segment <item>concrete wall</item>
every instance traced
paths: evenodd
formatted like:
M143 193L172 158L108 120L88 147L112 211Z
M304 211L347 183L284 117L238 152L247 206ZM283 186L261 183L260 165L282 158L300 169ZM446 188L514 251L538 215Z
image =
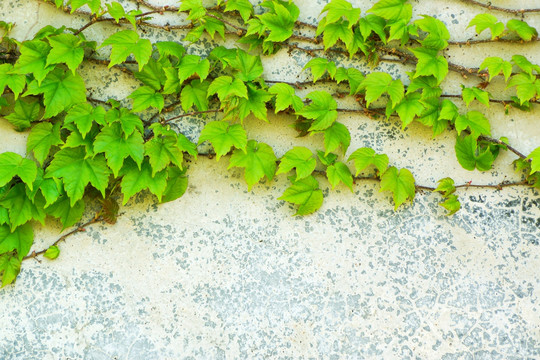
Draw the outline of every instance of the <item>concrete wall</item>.
M333 192L324 178L319 178L326 198L322 208L312 216L292 217L293 207L277 199L288 185L285 175L247 191L241 170L227 170L228 161L202 158L190 164L188 193L177 201L157 206L152 196L138 196L122 209L117 225L97 224L61 243L59 260L26 261L16 284L0 290L0 359L268 359L280 358L361 359L540 359L539 193L523 186L501 190L461 189L462 210L447 218L436 194L418 193L414 203L394 211L389 193L380 193L378 182L358 182L352 194L344 185ZM510 164L515 156L505 152L496 161L495 170L482 173L463 170L454 158L454 133L448 131L434 139L425 127L415 123L403 131L396 119L385 121L341 114L338 119L349 127L353 138L349 153L364 145L388 154L393 165L410 168L419 184L434 186L438 179L451 175L457 182L490 183L520 179ZM21 40L28 39L45 24L80 26L88 20L80 16L69 16L37 0L5 0L0 3L0 19L17 22L13 36ZM538 109L528 113L512 109L505 116L501 106L493 103L489 110L471 104L489 116L494 137L505 136L526 155L540 144ZM465 29L470 20L484 9L455 0L413 1L414 17L424 14L436 15L450 27L453 40L474 38L474 29ZM269 126L256 119L247 119L248 136L271 144L279 157L294 144L322 149L322 137L297 138L289 125L292 118L271 116ZM125 98L138 84L121 72L85 62L81 71L96 98ZM536 43L528 45L492 44L452 48L446 52L455 63L477 67L485 56L509 57L518 52L540 63L540 48ZM264 60L266 78L286 80L309 79L309 73L300 71L309 58L284 50ZM0 121L1 149L25 153L25 135L14 132L6 121ZM54 222L44 228L36 226L35 250L43 249L57 239L61 228ZM325 1L297 1L304 21L316 21ZM179 127L195 140L206 121L215 120L191 117ZM87 37L100 42L118 28L102 23L87 30ZM460 94L459 83L476 84L451 72L444 84L446 93ZM181 33L145 29L145 38L179 40ZM396 77L413 68L385 62L374 70L386 71ZM493 1L494 5L525 8L538 6L535 0ZM525 19L540 30L540 14L530 14ZM178 21L174 14L156 18L157 23ZM207 42L189 49L194 52L205 51L211 45ZM355 1L365 12L373 1ZM340 104L354 108L354 103L344 99ZM511 19L509 15L494 13L501 20ZM154 0L155 4L164 5L172 1Z

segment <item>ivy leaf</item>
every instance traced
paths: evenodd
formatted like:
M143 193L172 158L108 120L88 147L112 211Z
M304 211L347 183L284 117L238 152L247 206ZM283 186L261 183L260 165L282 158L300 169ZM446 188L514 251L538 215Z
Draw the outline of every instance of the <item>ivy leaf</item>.
M120 173L122 177L121 186L122 192L124 196L123 199L123 205L125 205L132 196L141 191L147 189L152 193L158 197L160 202L167 187L167 170L158 171L153 177L152 172L152 167L146 159L143 162L140 169L134 162L128 159L125 163Z
M453 122L459 114L457 106L451 101L447 99L444 99L441 104L440 113L438 119L441 120L441 119L446 120Z
M35 158L41 166L49 154L51 147L59 145L63 143L62 139L60 137L60 122L53 124L46 122L40 123L33 127L28 136L27 147L27 152L33 152Z
M296 167L296 181L310 176L315 169L316 165L316 161L313 157L312 151L304 147L294 147L282 156L278 170L276 174L286 173Z
M402 47L409 41L409 28L408 21L402 20L398 20L390 23L387 26L390 30L389 36L387 41L389 42L393 40L400 40Z
M379 0L373 7L367 11L379 16L387 20L396 20L403 19L407 21L411 20L412 12L412 7L410 4L406 4L406 0Z
M536 76L528 73L518 73L510 78L507 87L508 88L516 86L516 90L517 96L520 101L520 105L530 100L535 97L538 92L540 92L540 84L536 78Z
M230 124L224 121L215 121L208 123L202 131L198 143L200 144L205 141L209 141L213 145L216 155L217 160L219 161L220 157L228 153L232 147L245 151L247 144L247 135L245 129L239 124L230 125Z
M406 96L396 107L395 109L399 116L402 122L402 126L403 130L407 126L413 121L415 117L420 115L424 111L425 107L420 101L421 95L418 93L411 93Z
M323 196L322 192L319 188L319 184L313 176L310 176L296 181L292 180L292 185L286 189L283 195L277 200L283 200L300 206L295 214L296 215L307 215L312 213L319 209L323 201Z
M462 85L462 95L464 101L465 101L467 108L471 102L475 99L487 107L489 107L490 106L489 101L490 94L486 91L483 90L476 87L473 87L469 88Z
M210 84L208 81L192 80L189 84L185 85L182 90L180 99L183 111L187 111L195 105L198 111L204 111L208 110L209 102L207 96L208 89Z
M152 47L151 42L147 39L139 39L139 35L134 30L123 30L115 33L105 40L99 48L111 45L112 49L110 57L111 60L108 68L121 63L126 60L129 55L133 54L138 63L139 71L141 71L145 64L149 61L152 51Z
M267 117L267 113L266 102L270 101L274 97L266 91L261 89L257 89L252 85L248 84L248 99L242 98L238 98L238 105L227 112L227 114L232 112L235 116L237 115L242 122L249 114L253 114L257 118L264 121L268 122Z
M111 172L108 167L104 156L99 154L91 158L86 158L86 152L81 146L76 148L65 148L56 153L54 158L47 169L47 177L62 178L66 192L70 199L71 206L74 206L77 201L81 199L84 193L86 186L90 183L105 196L105 192Z
M390 97L391 102L393 107L394 106L399 103L404 97L404 87L401 80L393 80L389 74L381 72L374 72L367 75L363 82L360 85L360 89L366 89L365 99L367 108L374 101L383 95L381 94L387 93Z
M151 107L157 108L161 112L164 106L164 99L162 94L155 91L152 87L146 86L142 86L137 89L130 95L127 97L133 99L133 106L132 111L136 112L140 112L145 110Z
M116 23L119 23L120 19L124 18L126 14L124 9L120 3L116 2L113 2L109 4L106 4L108 11L109 15L114 19L115 19Z
M495 158L488 147L483 149L478 148L477 140L472 134L464 137L457 137L455 147L456 156L461 166L467 170L473 171L476 168L481 171L485 171L490 170L493 162Z
M419 42L421 43L423 47L432 49L441 50L448 46L447 40L451 39L447 28L443 22L430 16L422 15L423 19L416 20L415 23L421 30L428 33L428 36Z
M91 9L92 13L97 13L100 11L101 7L101 0L70 0L71 9L71 13L72 13L79 8L87 4L90 9Z
M238 79L245 82L255 80L261 76L263 72L263 68L260 57L251 55L242 50L238 49L236 58L232 60L230 65L235 69L238 70L236 77Z
M165 67L164 70L165 76L166 78L163 89L163 94L175 94L179 92L180 92L181 86L180 81L178 75L178 70L177 68L169 67Z
M414 78L416 72L407 72L411 81L407 89L407 95L418 90L422 90L422 100L425 100L433 98L438 98L442 95L442 90L438 84L437 79L433 76L419 76Z
M377 154L373 149L364 147L366 148L360 148L355 151L349 156L348 161L354 160L356 171L355 177L359 175L358 174L370 165L374 165L381 174L384 173L388 166L389 160L387 154Z
M327 177L333 189L341 182L345 184L353 193L353 187L352 189L353 182L353 178L349 168L345 164L341 162L335 162L334 164L327 167L326 171Z
M74 105L68 112L64 120L64 124L74 123L77 127L79 131L84 139L88 133L91 129L94 122L100 125L106 125L105 116L105 110L102 106L94 107L85 101L84 103Z
M413 176L409 170L404 168L399 170L395 167L389 167L384 173L381 178L381 191L392 191L395 205L395 210L408 199L414 200L415 194L415 181Z
M414 78L421 76L427 76L434 75L438 82L439 85L446 76L448 72L448 63L444 56L440 55L438 57L438 51L434 49L422 48L416 48L414 49L410 49L415 55L417 57L418 61L416 68L416 72Z
M0 257L0 275L2 275L1 282L2 280L2 287L10 284L14 282L16 278L20 271L21 260L16 257L9 254L2 254Z
M330 24L336 22L344 17L349 21L351 27L358 22L360 15L361 10L357 8L353 8L351 4L347 1L343 0L333 0L326 5L323 9L321 13L327 12L326 17L326 24Z
M487 57L480 66L479 71L483 69L487 68L489 73L489 82L495 76L499 75L502 72L507 82L512 72L512 64L509 62L504 60L499 57Z
M298 11L294 15L284 6L277 2L275 2L273 6L274 13L270 12L258 15L258 17L263 25L265 25L269 32L268 36L266 37L266 41L277 42L281 42L287 40L293 33L293 28L298 16Z
M512 62L516 65L526 73L532 75L533 71L540 73L540 66L535 64L533 64L525 57L521 55L513 55L512 58Z
M149 159L149 162L152 168L152 176L156 176L156 173L166 168L171 163L172 163L182 169L183 155L182 150L178 148L176 138L172 136L156 136L144 144L144 150Z
M448 196L456 191L455 185L454 184L454 180L448 177L447 177L438 181L439 185L437 187L433 192L440 192L444 197L448 197Z
M19 183L12 187L0 202L0 203L4 208L8 209L11 229L12 233L18 227L25 224L29 221L33 219L37 220L44 224L45 214L41 205L39 204L35 205L27 195L25 184Z
M526 159L532 161L530 162L531 166L531 169L530 174L540 171L540 147L538 147L529 154Z
M306 70L306 69L310 68L313 76L313 81L314 83L319 79L328 71L329 77L333 79L336 73L336 66L335 62L329 60L324 58L314 58L306 64L302 70Z
M29 101L24 98L16 100L13 112L4 117L19 130L22 131L30 127L32 122L40 119L41 107L38 100L33 101Z
M297 113L297 115L300 115L308 119L312 119L315 121L310 125L309 131L321 131L326 129L332 125L337 118L337 104L330 94L324 91L313 91L306 96L306 98L312 100L310 104Z
M346 126L338 122L334 122L332 125L323 131L324 137L325 156L334 151L340 146L342 150L343 154L345 154L350 144L351 138L350 132Z
M58 200L54 203L46 208L45 209L46 213L54 217L59 219L62 225L62 231L67 228L72 226L79 222L82 217L84 213L85 207L85 202L81 200L76 201L74 205L71 204L69 197L64 195L65 196L60 196Z
M134 75L140 81L158 91L160 90L162 86L166 83L167 79L165 73L161 64L154 59L150 58L148 62L142 69L140 72L135 72Z
M529 25L525 22L520 20L512 19L507 22L507 28L512 31L516 32L521 39L525 41L530 41L537 38L538 34L537 30Z
M426 109L420 115L417 120L426 126L432 127L433 135L434 136L441 134L448 126L448 121L441 117L441 104L438 98L429 98L421 100L423 105Z
M134 160L139 167L140 167L144 157L144 142L141 133L137 131L135 131L125 138L120 123L115 122L108 126L104 127L94 140L94 154L104 153L107 160L107 164L113 172L114 176L116 177L123 165L125 158L130 157Z
M250 140L247 144L246 151L238 150L238 149L234 151L230 159L229 169L232 167L240 167L245 168L245 179L248 186L248 191L250 191L253 185L257 183L265 176L266 176L268 180L272 180L276 171L277 166L276 163L277 159L272 148L268 145L262 142L258 143L254 140Z
M248 21L250 17L253 12L253 5L247 0L227 0L224 12L234 11L238 11L244 22L245 23Z
M178 78L181 85L186 79L187 79L196 74L197 74L202 81L208 76L210 65L209 61L206 59L202 59L198 56L194 55L185 55L180 61L178 68Z
M302 99L295 94L295 90L290 85L283 83L277 83L269 88L268 93L276 95L275 106L274 106L276 114L281 111L288 109L290 106L295 111L299 112L303 105Z
M336 72L335 79L338 84L342 81L348 81L350 90L350 95L356 94L359 91L360 85L365 78L365 76L358 70L354 68L349 68L339 67Z
M144 130L143 124L140 118L134 114L128 109L124 108L118 109L112 109L107 112L105 116L105 121L109 124L116 122L120 123L126 137L132 134L136 129L142 134Z
M359 26L360 32L365 41L370 36L372 32L378 35L381 40L385 43L387 38L385 31L386 21L381 17L373 14L369 14L364 17L360 18L359 22Z
M447 215L448 216L455 214L461 207L461 205L456 195L450 195L444 202L440 203L439 204L447 210L449 211Z
M86 102L86 91L84 81L78 74L74 74L70 72L66 72L59 68L55 68L52 72L49 73L40 85L36 82L30 83L24 96L43 94L44 98L45 111L44 118L50 118L57 115L63 111L70 109L74 105L78 103Z
M18 154L11 152L5 152L0 154L0 187L2 187L12 180L13 176L18 176L29 188L31 191L33 188L33 183L37 175L37 168L35 163L31 160L23 158Z
M182 170L175 166L168 167L168 176L167 185L163 193L161 201L163 203L175 200L179 198L184 194L187 189L188 184L188 180L185 175L186 169Z
M354 36L350 26L349 22L345 20L341 20L341 21L330 24L326 24L324 27L323 41L325 49L326 50L330 48L336 44L338 40L341 40L346 46L348 50L350 48L354 40ZM322 25L324 23L321 21ZM351 53L351 51L348 52Z
M23 75L31 73L37 81L39 83L41 83L48 73L54 69L54 67L46 65L48 55L51 48L46 42L38 40L24 41L20 46L20 55L13 69L13 73Z
M336 161L338 157L339 156L333 153L329 153L325 155L323 151L317 150L317 156L320 161L323 165L328 166L333 165Z
M49 247L43 255L46 258L50 260L52 260L56 259L60 255L60 251L58 247L59 246L53 245Z
M156 48L157 48L160 55L159 60L163 60L169 57L175 57L179 61L185 53L185 48L180 43L172 41L161 41L155 43Z
M0 226L0 253L6 253L15 250L17 251L17 257L20 261L28 254L33 243L34 236L32 226L31 224L26 224L17 228L11 233L9 226L5 225ZM3 286L5 284L3 278Z
M499 22L497 18L490 14L478 14L471 20L467 28L474 26L476 26L476 31L478 35L486 29L490 29L492 36L492 40L499 36L503 33L505 28L503 23Z
M65 33L54 36L47 37L52 48L47 57L47 66L54 64L65 63L71 71L75 74L76 70L83 60L84 54L84 48L81 46L82 40L73 34L67 34Z
M179 12L189 12L187 19L192 21L197 20L204 16L206 14L206 10L203 6L202 4L202 0L183 0L179 8Z
M8 86L12 91L14 95L15 100L17 100L19 95L25 87L26 83L26 76L12 73L13 71L13 64L0 64L0 95L4 92L5 87Z
M208 97L212 95L217 93L219 100L222 102L231 96L235 96L242 97L248 99L247 88L243 81L237 78L233 79L232 77L228 76L221 76L213 80L208 89Z

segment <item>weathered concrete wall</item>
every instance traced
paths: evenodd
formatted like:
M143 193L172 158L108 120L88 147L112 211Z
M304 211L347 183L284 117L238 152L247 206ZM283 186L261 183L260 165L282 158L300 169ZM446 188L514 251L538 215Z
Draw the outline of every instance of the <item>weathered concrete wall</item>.
M394 212L389 193L379 193L379 183L358 182L352 195L345 186L331 192L325 179L320 179L326 197L322 208L312 216L291 218L292 206L277 200L287 186L285 176L247 191L241 170L226 170L227 162L201 158L189 165L189 190L180 200L157 206L151 197L139 196L122 209L117 225L97 224L61 244L62 255L56 261L26 261L16 284L0 291L0 359L212 359L216 358L425 359L540 359L540 257L539 252L540 196L529 188L508 188L501 191L468 189L459 193L464 207L454 216L446 217L438 195L420 192L414 202ZM415 124L403 131L398 123L340 114L338 119L351 129L353 139L349 152L364 145L388 154L393 165L410 168L420 184L433 185L439 179L451 175L457 182L492 183L519 178L510 164L514 156L505 152L496 160L496 170L484 173L464 171L456 161L453 148L455 135L449 132L433 139L430 130ZM26 40L47 23L81 26L86 18L68 15L35 0L4 0L0 5L0 18L18 22L13 36ZM478 107L489 116L494 137L506 136L525 154L540 145L538 109L531 113L512 110L505 116L501 106L493 104L489 110ZM436 15L451 28L452 39L465 40L475 35L466 25L481 9L459 1L413 1L414 13ZM270 143L279 157L294 144L322 148L322 138L296 138L288 117L270 116L270 126L253 119L247 121L248 136ZM82 71L96 97L126 97L137 84L117 70L106 71L95 64L83 64ZM540 62L539 45L488 45L448 50L454 62L477 67L485 56L511 57L516 51ZM309 59L284 50L264 60L266 78L285 80L309 79L301 69ZM25 137L0 120L1 149L25 153ZM37 230L35 249L46 247L59 236L60 227L54 224ZM325 2L300 1L302 20L315 21ZM103 23L88 30L87 37L101 41L118 28ZM181 128L195 140L207 119L190 118ZM451 73L444 84L447 93L459 93L460 76ZM378 68L397 76L411 69L387 62ZM178 39L177 35L149 29L144 35L153 39ZM513 5L501 0L492 4L524 8L537 6L536 0L518 1ZM540 29L540 15L526 15L528 23ZM373 2L357 1L355 5L367 10ZM499 20L512 18L498 13ZM171 3L154 0L155 4Z

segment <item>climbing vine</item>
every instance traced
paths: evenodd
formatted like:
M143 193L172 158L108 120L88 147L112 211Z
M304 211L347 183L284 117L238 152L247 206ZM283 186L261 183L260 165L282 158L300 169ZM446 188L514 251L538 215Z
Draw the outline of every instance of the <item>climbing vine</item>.
M229 166L243 168L248 190L261 181L270 181L279 174L289 175L290 185L279 199L297 205L296 215L308 215L320 208L324 197L319 183L324 175L332 187L345 186L353 191L355 180L380 180L380 191L391 191L395 208L412 199L419 190L441 193L441 204L451 215L460 209L458 189L472 186L498 189L508 186L528 186L540 189L540 147L525 156L506 138L492 139L489 119L480 110L461 112L456 102L502 105L505 110L529 111L540 99L539 66L518 53L508 61L496 56L483 59L475 69L450 62L444 52L448 46L492 42L535 42L539 33L521 18L502 23L492 13L479 14L469 24L478 34L489 31L490 40L451 41L445 23L428 15L412 20L412 5L405 0L380 0L365 12L344 0L330 0L322 10L318 25L299 21L300 10L293 1L267 0L254 7L248 0L181 1L179 6L155 6L143 0L136 0L136 7L98 0L48 0L43 2L67 13L85 15L88 21L78 29L49 25L38 31L32 39L20 42L8 36L13 26L7 18L0 23L3 33L0 45L0 112L18 131L28 132L27 157L11 152L0 153L0 271L2 287L15 281L23 260L41 255L54 260L59 254L58 242L98 221L116 222L120 201L124 206L137 192L148 191L160 202L174 201L186 192L189 175L186 159L196 160L198 156L214 156L218 162L227 155ZM398 117L404 129L415 121L432 128L434 138L444 132L455 132L455 153L460 164L467 170L489 171L501 151L509 151L516 155L515 168L524 175L521 181L496 184L455 184L451 178L442 178L436 187L416 184L413 173L405 168L397 169L388 156L366 147L349 151L351 137L348 127L338 121L341 112L352 112L379 119ZM268 111L289 115L299 136L320 136L324 147L315 152L303 146L293 146L279 159L270 145L248 137L243 123L249 116L268 123ZM108 65L134 77L141 83L126 99L94 99L78 69L83 62ZM312 82L287 82L264 78L261 58L284 49L306 53L311 59L303 68L312 74ZM81 224L45 250L29 253L33 242L33 220L44 224L47 217L58 218L64 229ZM345 54L352 60L364 59L374 66L384 61L414 64L405 81L380 71L363 72L356 68L340 66L335 56ZM197 139L191 139L171 126L188 117L203 117L211 113L219 114L219 120L207 122ZM461 94L444 94L441 86L450 71L479 80L477 86L462 86ZM119 29L100 44L86 37L87 30L101 23L118 23ZM505 100L491 94L490 82L500 76L516 94ZM172 32L176 41L151 42L144 35L144 26ZM335 91L313 90L301 99L296 91L321 82L333 84ZM216 45L208 54L198 55L191 45L210 37ZM101 210L88 222L79 224L91 199L99 201ZM476 1L464 2L517 16L540 11L540 9L513 10L486 6ZM176 15L175 24L157 25L151 20L167 13ZM357 109L341 109L337 99L352 96ZM229 47L218 44L231 37L243 46ZM202 153L199 144L210 143L212 152Z

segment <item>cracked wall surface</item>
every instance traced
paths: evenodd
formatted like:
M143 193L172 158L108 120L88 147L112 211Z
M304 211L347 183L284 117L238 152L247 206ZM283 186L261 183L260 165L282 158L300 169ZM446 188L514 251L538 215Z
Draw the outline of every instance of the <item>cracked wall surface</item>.
M394 211L390 194L379 192L380 184L368 181L355 183L353 194L344 185L332 191L326 180L320 179L325 198L322 208L311 216L293 217L294 207L277 199L288 186L285 175L247 190L242 169L227 170L228 161L200 158L188 165L189 187L185 195L174 202L158 205L148 193L136 196L123 208L116 224L97 223L60 244L61 254L57 260L25 261L16 284L0 290L0 359L142 359L443 359L447 360L540 359L540 193L525 187L459 190L462 209L450 218L438 204L441 196L427 192L418 193L413 203ZM389 156L391 164L410 169L419 184L433 186L439 179L450 175L456 182L495 183L519 179L511 164L515 156L507 151L499 156L492 171L482 173L466 171L456 162L454 151L455 134L449 131L432 139L431 130L415 123L404 130L395 118L386 121L342 113L338 119L352 131L350 151L366 145ZM17 22L12 35L21 41L30 38L44 25L81 27L88 19L81 15L71 16L36 0L5 0L0 3L0 19ZM488 110L475 103L470 107L488 115L494 137L505 136L526 155L540 144L538 109L530 113L512 109L507 116L500 105L493 103ZM465 29L472 18L485 10L456 0L412 1L415 19L425 13L445 21L455 41L474 37L474 29ZM320 137L297 138L289 117L269 114L270 125L253 118L246 121L248 137L270 143L279 157L294 145L322 148ZM124 99L139 84L120 71L85 62L80 70L93 97ZM486 56L500 56L508 60L516 51L539 63L540 45L485 44L472 47L451 47L446 53L457 63L476 67ZM308 71L300 71L310 58L301 53L283 51L263 59L265 78L291 81L311 79ZM0 150L25 154L26 137L2 120ZM44 227L36 226L35 250L45 248L60 236L61 226L53 222ZM212 115L206 118L189 117L177 127L195 141L205 123L217 119ZM315 22L326 1L294 1L301 7L301 20ZM360 62L362 71L385 71L404 80L411 67L385 62L374 69ZM100 42L119 28L105 23L88 28L85 35ZM146 28L142 36L155 40L180 40L184 34ZM446 93L460 94L459 83L476 84L451 72L443 84ZM495 5L525 8L539 5L533 0L491 1ZM189 52L205 55L214 44L207 37L189 48ZM169 14L151 21L162 24L178 21L178 16ZM525 20L540 29L540 14L529 14ZM375 1L352 1L364 13ZM299 91L299 96L329 86L317 85ZM347 66L355 62L340 56L336 61ZM510 14L494 13L501 21L513 18ZM339 103L354 108L354 102L345 98ZM170 0L153 0L153 5L171 4ZM495 79L495 88L504 89L504 83ZM232 37L226 45L235 46Z

